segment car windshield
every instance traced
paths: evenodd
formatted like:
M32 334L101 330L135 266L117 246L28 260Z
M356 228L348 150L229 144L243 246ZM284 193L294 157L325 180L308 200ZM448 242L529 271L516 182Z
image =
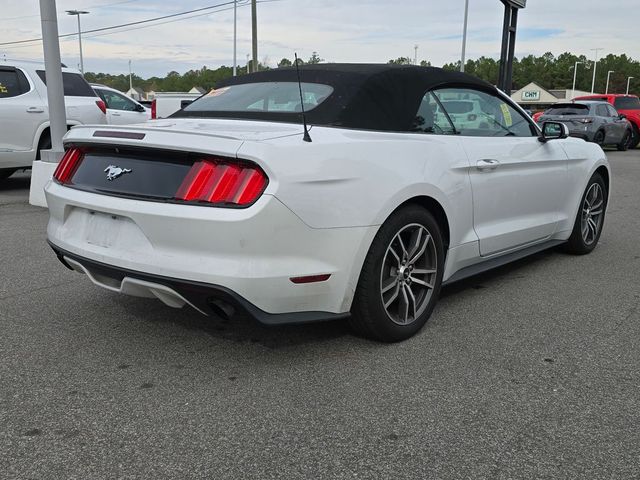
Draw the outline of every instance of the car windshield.
M640 110L640 99L637 97L619 97L615 99L614 105L617 110Z
M299 84L295 82L260 82L234 85L213 90L184 108L184 112L258 112L281 113L293 113L302 111L300 96ZM305 111L311 111L326 99L334 90L331 86L313 83L301 83Z
M584 105L575 104L577 105L567 105L555 107L552 107L545 112L545 115L587 115L589 111L589 106Z

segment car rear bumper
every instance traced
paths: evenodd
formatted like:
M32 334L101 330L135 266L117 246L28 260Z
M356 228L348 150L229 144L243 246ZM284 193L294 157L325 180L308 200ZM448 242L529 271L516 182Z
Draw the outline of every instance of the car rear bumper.
M239 310L265 325L295 324L347 318L349 313L336 313L313 311L272 314L262 310L237 293L223 286L166 277L116 267L78 256L64 250L49 242L57 257L67 268L86 274L93 283L109 290L141 297L156 298L177 309L187 304L206 315L213 313L222 317L230 317L234 311Z
M211 311L209 298L228 297L264 323L289 323L349 312L362 263L377 228L367 227L324 229L311 229L275 197L265 194L250 208L236 209L181 205L108 196L69 188L50 182L45 189L50 215L47 233L50 242L61 258L67 257L89 270L98 268L98 274L89 277L98 285L126 294L164 298L161 289L139 289L136 281L121 283L125 277L170 287L196 308L206 313ZM291 277L330 274L327 281L302 284L292 283ZM268 315L283 315L285 320L276 320ZM103 281L99 277L109 270Z

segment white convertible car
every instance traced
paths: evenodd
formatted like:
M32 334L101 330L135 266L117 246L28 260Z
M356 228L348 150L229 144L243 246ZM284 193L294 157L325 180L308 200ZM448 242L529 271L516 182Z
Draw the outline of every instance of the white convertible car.
M416 333L430 316L442 285L562 243L570 253L585 254L594 249L601 233L610 189L610 168L601 147L570 137L563 124L548 122L540 129L517 105L491 85L465 74L412 66L326 64L292 69L273 70L230 79L170 118L136 126L75 126L64 139L66 153L46 191L50 214L47 239L64 265L87 275L92 282L114 292L156 298L173 307L189 305L203 313L228 316L240 308L265 324L296 323L336 318L347 318L359 333L383 341L399 341ZM447 105L473 104L472 110L448 112Z

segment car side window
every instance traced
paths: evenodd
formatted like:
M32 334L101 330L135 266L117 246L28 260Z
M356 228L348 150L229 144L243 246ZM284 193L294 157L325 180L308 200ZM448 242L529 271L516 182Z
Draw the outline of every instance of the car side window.
M132 101L123 95L110 91L102 90L101 92L106 104L107 104L107 108L112 109L126 111L137 111L137 105Z
M467 136L500 137L504 136L527 137L538 136L537 132L529 119L513 107L504 99L492 94L478 90L466 88L444 88L433 91L441 106L447 113L457 133Z
M26 93L31 89L28 82L22 71L11 69L4 70L0 69L0 98L6 98L15 97Z
M437 101L431 92L427 92L421 102L411 127L410 131L431 134L441 134L450 135L455 133L453 126L445 114L441 110Z
M602 104L603 105L597 105L596 110L596 115L599 116L604 117L608 117L610 116L607 110L606 105Z
M606 105L610 117L618 117L619 115L617 111L609 104Z

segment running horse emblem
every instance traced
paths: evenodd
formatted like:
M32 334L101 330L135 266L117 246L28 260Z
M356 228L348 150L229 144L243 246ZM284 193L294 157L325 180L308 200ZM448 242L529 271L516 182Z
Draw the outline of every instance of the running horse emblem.
M133 171L130 169L122 168L114 165L110 165L103 171L108 174L107 175L107 179L108 181L112 181L116 179L122 175L127 173L131 173Z

